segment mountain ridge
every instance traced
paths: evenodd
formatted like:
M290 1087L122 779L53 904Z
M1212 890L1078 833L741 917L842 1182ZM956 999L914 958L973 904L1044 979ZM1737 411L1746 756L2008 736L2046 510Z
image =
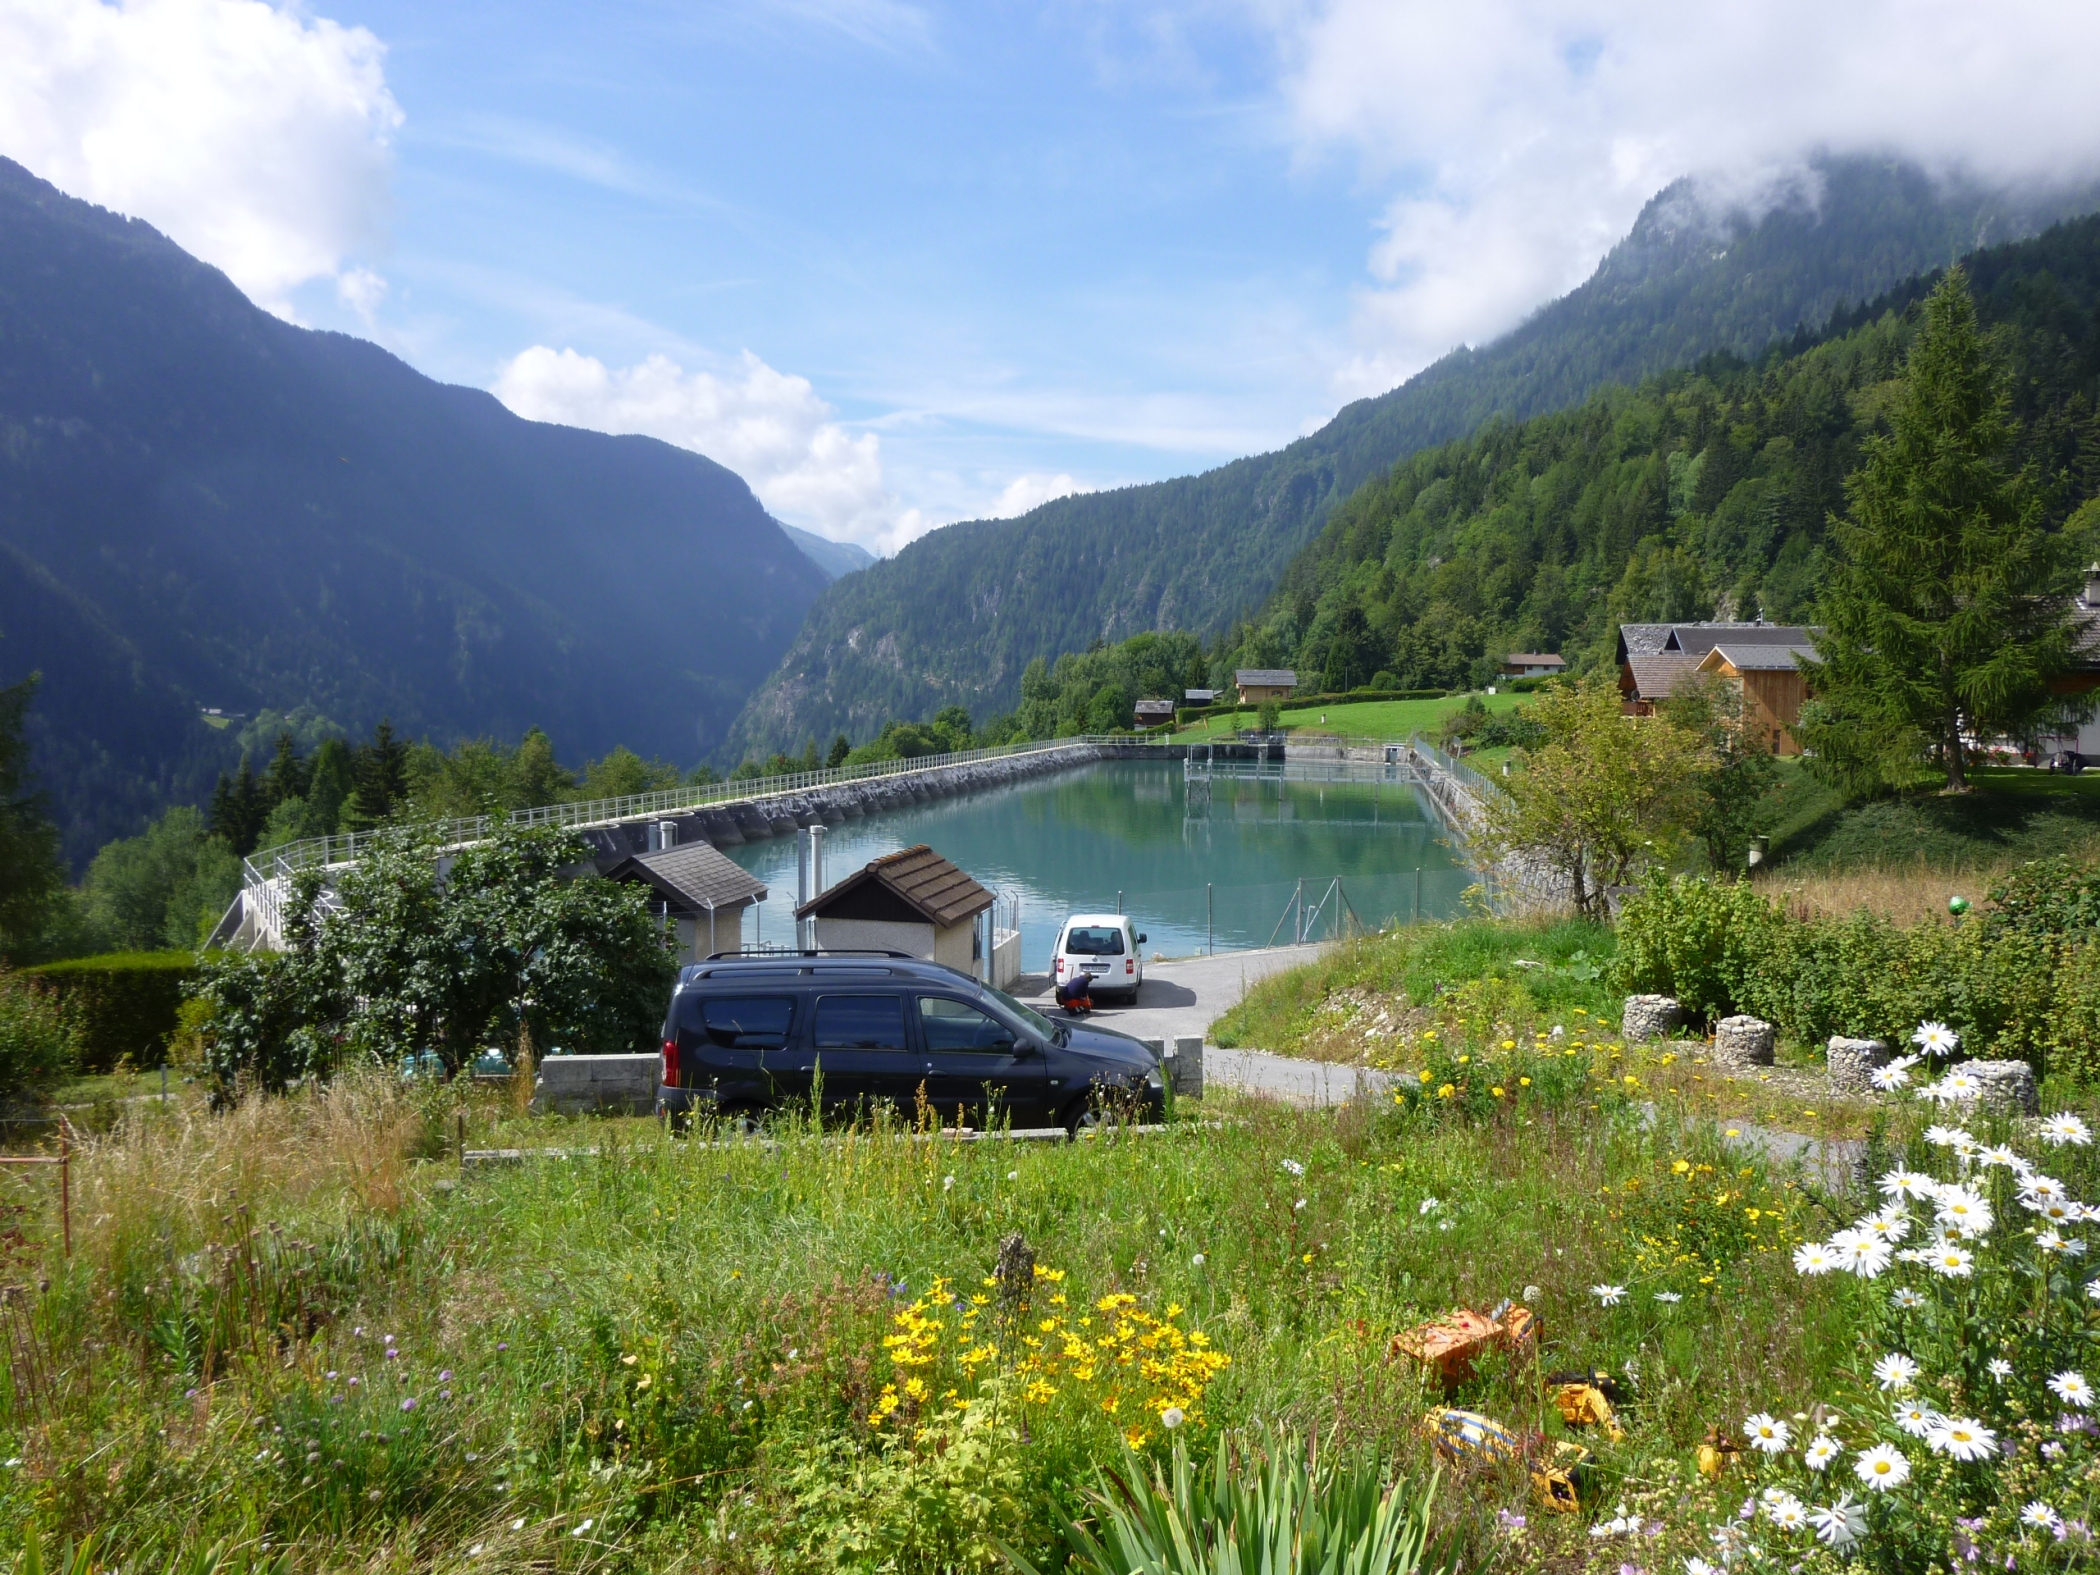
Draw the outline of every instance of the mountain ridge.
M779 668L751 698L733 726L725 755L768 753L840 731L865 738L889 720L960 703L979 716L1013 705L1027 661L1175 626L1214 636L1265 600L1286 566L1342 499L1402 458L1500 419L1518 420L1575 403L1603 382L1631 383L1718 350L1744 354L1975 247L1981 235L2030 233L2061 213L2100 204L2091 188L2036 196L1940 182L1894 160L1824 159L1815 166L1815 202L1805 188L1760 214L1698 207L1695 182L1679 181L1661 191L1588 281L1486 347L1457 349L1389 393L1352 402L1308 438L1192 476L1054 500L1016 519L965 522L938 530L821 595Z
M387 715L401 732L440 739L546 728L567 752L598 753L619 744L689 762L717 743L744 697L776 662L826 578L728 469L665 442L523 421L485 391L437 383L365 340L283 324L150 226L72 199L10 161L0 160L0 622L0 680L44 672L31 729L38 775L59 813L73 860L172 802L199 802L229 760L230 739L199 723L202 707L249 713L311 706L356 733Z

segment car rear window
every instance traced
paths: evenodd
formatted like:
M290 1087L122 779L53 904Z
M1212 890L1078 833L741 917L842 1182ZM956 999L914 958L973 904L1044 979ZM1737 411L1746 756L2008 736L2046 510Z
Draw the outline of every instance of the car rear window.
M780 1048L785 1045L793 1016L794 996L724 996L689 998L685 1000L682 1026L691 1032L704 1034L711 1043L721 1048Z
M815 1048L820 1049L907 1049L903 996L892 994L840 994L822 996L817 999L814 1022Z
M1069 954L1080 955L1111 956L1122 955L1125 949L1122 929L1113 927L1075 927L1068 932L1064 950Z

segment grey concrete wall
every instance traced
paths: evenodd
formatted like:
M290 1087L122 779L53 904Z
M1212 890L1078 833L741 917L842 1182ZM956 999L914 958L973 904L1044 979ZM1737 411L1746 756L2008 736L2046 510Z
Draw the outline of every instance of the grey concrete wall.
M535 1113L579 1114L601 1112L652 1114L662 1065L660 1053L640 1054L549 1057L539 1065L532 1108Z

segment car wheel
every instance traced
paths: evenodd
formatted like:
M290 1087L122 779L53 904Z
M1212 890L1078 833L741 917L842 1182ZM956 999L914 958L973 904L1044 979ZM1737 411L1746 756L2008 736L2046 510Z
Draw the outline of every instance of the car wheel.
M1069 1139L1076 1141L1082 1134L1098 1131L1108 1125L1111 1118L1100 1102L1090 1097L1075 1101L1066 1111L1060 1122L1067 1132Z

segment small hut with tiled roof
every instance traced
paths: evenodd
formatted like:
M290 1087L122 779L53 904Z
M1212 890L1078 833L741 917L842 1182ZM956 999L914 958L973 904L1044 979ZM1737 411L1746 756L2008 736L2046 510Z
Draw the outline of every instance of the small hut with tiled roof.
M821 950L892 950L942 963L970 974L977 970L977 918L994 905L994 895L965 872L924 844L873 860L797 909L797 919L815 919L815 945Z
M764 901L769 892L765 884L705 842L697 842L625 858L604 872L607 878L646 886L652 892L652 908L675 922L681 963L692 963L716 952L741 950L744 911L754 903Z

